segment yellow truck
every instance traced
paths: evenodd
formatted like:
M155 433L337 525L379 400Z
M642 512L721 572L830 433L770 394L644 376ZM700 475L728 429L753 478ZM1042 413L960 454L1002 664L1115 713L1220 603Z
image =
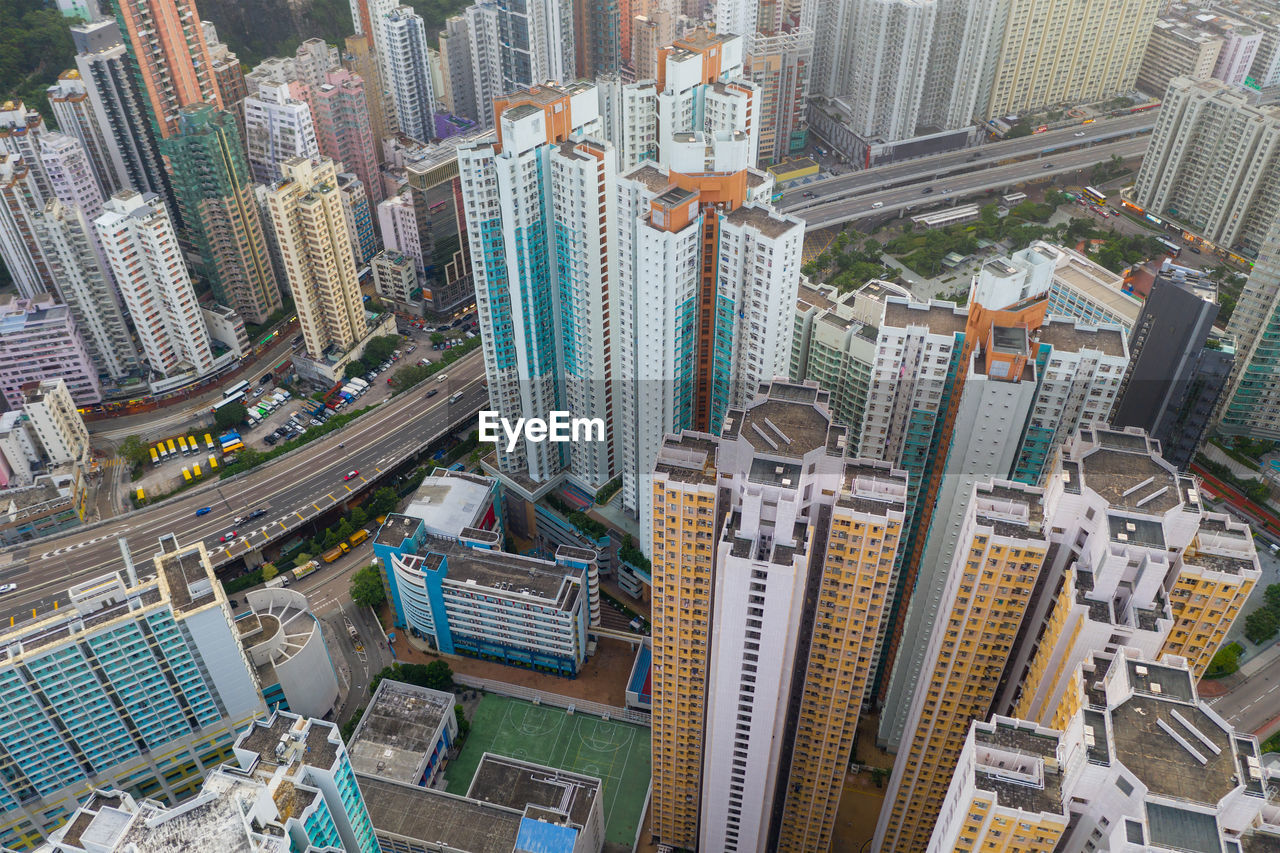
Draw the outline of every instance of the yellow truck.
M349 537L349 541L352 546L357 545L366 539L369 534L367 530L362 529L357 531Z
M331 563L338 559L343 553L343 549L336 547L321 555L321 559L326 563Z

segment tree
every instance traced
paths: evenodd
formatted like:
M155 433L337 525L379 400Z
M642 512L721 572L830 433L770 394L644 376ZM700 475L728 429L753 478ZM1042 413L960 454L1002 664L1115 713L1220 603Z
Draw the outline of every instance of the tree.
M366 706L362 705L355 712L351 718L340 727L340 734L344 741L349 744L356 728L361 720L366 709Z
M372 500L369 502L371 515L376 516L384 515L394 510L397 502L397 496L395 491L389 487L383 487L376 490L373 495Z
M368 520L368 513L362 506L355 506L350 513L350 519L352 524L357 528L362 527Z
M214 423L219 430L228 429L241 424L247 416L247 408L243 403L235 402L224 406L217 410L214 416Z
M437 365L424 366L416 365L409 365L398 370L392 375L391 384L396 394L416 385L440 369ZM452 351L446 354L445 362L449 361L448 356L453 354Z
M137 435L131 435L122 440L119 450L120 455L132 465L137 466L143 465L149 457L149 452L148 448Z
M332 529L326 529L322 541L322 546L324 550L328 550L337 546L340 539Z
M1270 608L1263 607L1247 615L1245 621L1245 635L1252 643L1261 644L1271 639L1280 629L1280 621Z
M377 607L385 601L385 591L380 571L376 565L370 565L358 571L352 576L349 587L349 594L354 603L362 607Z
M369 372L369 367L361 360L357 359L348 362L344 370L344 378L349 379L358 378L363 376Z
M1218 678L1235 673L1239 668L1239 656L1242 649L1239 644L1232 642L1221 647L1212 659L1205 673L1206 678Z
M361 359L371 364L380 363L389 360L392 354L398 347L401 339L395 335L386 335L373 338L367 343Z
M455 713L455 719L457 724L459 736L459 741L464 740L469 732L471 727L470 723L466 718L463 705L459 703L455 705L454 709Z
M279 573L276 565L272 562L266 562L261 566L262 577L264 581L268 581L276 577Z
M340 522L335 534L339 540L347 540L355 531L354 524L347 518L343 518Z
M446 338L444 334L439 332L433 332L430 337L431 344L440 344L444 342Z

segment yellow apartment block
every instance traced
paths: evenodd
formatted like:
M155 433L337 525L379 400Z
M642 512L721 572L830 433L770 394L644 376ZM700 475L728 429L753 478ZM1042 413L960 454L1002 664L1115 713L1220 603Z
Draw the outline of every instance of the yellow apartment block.
M926 849L972 721L986 719L1034 586L1049 547L1043 526L1042 490L1018 484L996 481L976 485L962 525L954 558L927 653L919 687L914 697L906 731L910 737L898 754L873 848L884 853L917 853Z

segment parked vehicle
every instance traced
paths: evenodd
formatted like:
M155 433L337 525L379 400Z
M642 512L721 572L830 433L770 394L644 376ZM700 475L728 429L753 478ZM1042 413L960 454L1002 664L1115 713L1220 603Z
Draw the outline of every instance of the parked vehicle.
M336 547L326 552L321 555L321 559L327 564L335 561L342 556L343 551L339 548Z

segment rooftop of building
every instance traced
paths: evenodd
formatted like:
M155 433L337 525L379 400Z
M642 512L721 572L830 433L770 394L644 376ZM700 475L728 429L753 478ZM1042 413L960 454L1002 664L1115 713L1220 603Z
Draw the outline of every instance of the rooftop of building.
M896 298L888 298L885 303L883 326L892 328L927 327L932 333L945 335L964 334L967 325L968 313L964 308L959 308L951 303L934 301L927 305L911 302Z
M600 779L568 771L535 764L486 752L482 758L469 786L468 797L478 801L521 810L530 805L553 809L567 815L570 821L580 827L585 826L589 819L596 799L602 796L602 784Z
M1102 428L1081 429L1074 445L1069 448L1068 454L1078 467L1077 477L1112 508L1159 515L1187 502L1192 483L1180 477L1159 455L1158 446L1143 433L1120 432Z
M360 774L357 779L373 825L377 832L426 843L447 845L450 849L465 850L469 853L512 853L519 830L522 815L514 810L418 786Z
M161 550L155 557L156 565L167 589L172 606L179 612L197 608L213 601L215 597L213 584L214 574L203 546L198 543L194 545L180 546L171 534L160 538Z
M422 519L430 532L453 536L458 535L464 528L478 524L493 498L493 483L488 478L437 469L424 479L403 511L404 515Z
M287 662L302 650L319 629L318 621L306 608L293 601L271 601L271 599L293 599L292 595L280 596L249 593L245 600L255 609L238 617L235 623L241 643L250 654L257 668L260 682L267 685L277 682L275 667Z
M1112 741L1118 760L1154 794L1215 806L1237 786L1237 766L1230 732L1226 730L1197 703L1189 672L1181 668L1126 658L1132 694L1110 711Z
M997 720L991 727L980 725L973 730L979 759L975 774L975 783L978 788L994 793L1002 806L1033 812L1063 813L1062 778L1057 756L1059 741L1057 734L1039 733L1030 725L1015 725Z
M634 168L625 174L625 177L643 184L652 192L659 193L665 190L671 183L667 172L649 163L645 163Z
M828 413L818 406L825 403L825 392L821 392L815 387L776 382L770 386L767 398L751 405L745 410L730 410L725 416L722 436L726 439L745 438L758 453L798 459L819 448L830 448L832 430L845 431L843 427L833 427ZM839 455L844 455L842 444Z
M905 498L908 479L905 473L886 464L862 459L853 459L845 463L842 476L842 489L837 499L838 505L861 512L887 516L891 512L906 512Z
M980 523L990 526L996 535L1021 538L1044 539L1043 520L1043 494L1040 490L999 481L976 484L974 511Z
M676 38L673 43L676 46L685 47L695 50L704 51L709 48L726 42L737 37L731 34L715 32L705 27L698 27L688 31L682 36Z
M691 484L714 485L716 481L715 465L718 442L709 435L685 432L679 435L670 435L666 437L655 461L654 473L664 475L674 482Z
M1127 355L1123 330L1118 326L1085 326L1064 318L1049 316L1034 336L1038 342L1052 346L1056 350L1076 353L1088 350L1098 351L1107 356L1123 357Z
M796 229L802 229L801 224L791 219L786 218L766 208L751 204L738 207L727 214L726 218L731 224L750 227L770 238L777 238Z
M802 280L797 289L797 300L798 304L810 306L825 311L830 311L839 307L837 302L830 298L829 294L834 294L834 291L818 288Z
M377 532L375 538L375 544L393 547L400 547L405 540L413 536L423 522L421 518L414 517L400 513L389 513Z
M447 714L453 714L454 695L383 678L349 743L348 750L353 767L357 772L411 784L420 783L427 759L437 745L437 734Z
M580 589L573 579L581 575L580 570L539 559L502 551L468 547L454 540L428 534L420 551L422 564L429 571L439 571L442 565L447 565L447 581L452 586L479 586L538 597L552 602L560 609L570 609Z
M289 766L301 762L322 769L332 768L337 758L337 746L341 741L336 728L330 724L278 712L267 720L257 720L242 734L235 744L236 748L256 754L258 762L265 766Z

